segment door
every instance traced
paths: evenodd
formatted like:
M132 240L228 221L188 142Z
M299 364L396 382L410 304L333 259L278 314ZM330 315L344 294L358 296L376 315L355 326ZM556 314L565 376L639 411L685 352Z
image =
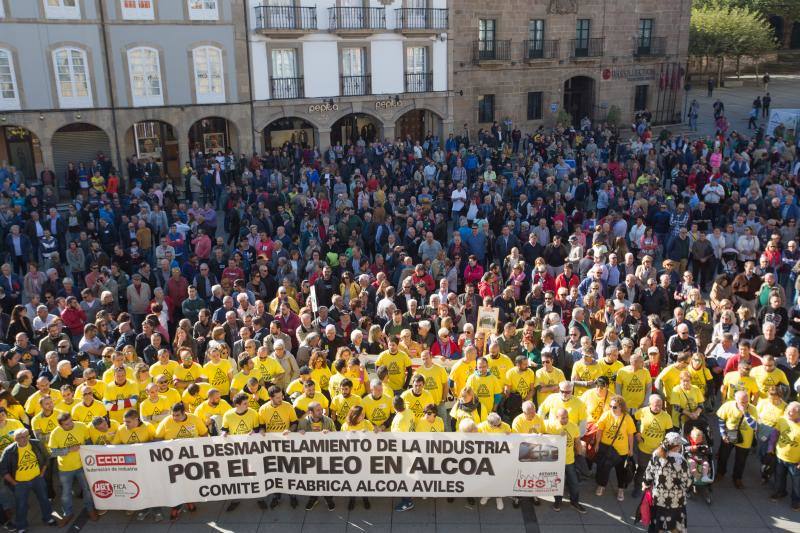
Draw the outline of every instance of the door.
M281 99L290 98L298 98L300 95L299 79L297 75L297 68L296 51L294 48L272 49L272 61L273 77L272 82L273 97Z
M573 125L578 126L581 120L585 117L593 118L594 102L594 79L584 76L576 76L566 81L564 85L564 95L563 108L571 115Z
M12 127L5 127L5 139L9 164L17 168L22 174L26 180L34 180L37 178L32 143L32 137L30 132L24 128Z
M296 15L294 7L294 0L268 0L270 22L270 27L274 29L296 29Z
M544 20L529 20L527 58L531 59L538 58L542 58L544 54Z
M407 27L411 29L423 29L427 27L427 0L407 0L406 4L409 10L405 12L408 14L406 19Z
M406 64L407 92L426 92L431 90L428 73L427 60L427 47L410 47L406 49Z
M342 51L342 91L345 96L362 95L367 94L367 78L365 74L365 48L355 47L357 48L344 48Z
M481 19L479 22L479 40L478 44L479 58L482 59L493 59L495 56L495 19Z

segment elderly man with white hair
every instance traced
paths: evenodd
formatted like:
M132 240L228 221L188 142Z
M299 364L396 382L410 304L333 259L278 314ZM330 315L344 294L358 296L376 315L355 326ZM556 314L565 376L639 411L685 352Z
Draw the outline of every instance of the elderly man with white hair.
M755 406L751 404L747 391L741 390L735 393L734 399L726 402L718 409L717 413L720 433L722 440L719 450L717 468L717 478L723 478L727 472L727 465L731 452L735 451L733 471L733 484L738 490L743 488L742 478L750 448L753 444L758 415Z
M290 382L298 378L300 373L298 364L295 358L288 349L292 345L288 345L281 339L276 339L273 345L273 351L270 356L278 362L285 371L273 379L274 384L285 390Z
M773 502L787 495L786 488L786 478L789 477L790 481L791 507L795 510L800 510L800 471L798 467L800 460L800 402L793 401L786 407L783 417L777 420L776 427L778 434L775 450L777 461L774 486L774 491L770 498Z
M673 427L672 417L664 408L664 402L661 396L657 394L650 394L647 407L637 410L634 416L639 427L639 431L636 436L637 444L635 454L637 466L633 482L632 497L637 498L641 493L641 488L647 466L651 460L653 452L660 444L666 435Z

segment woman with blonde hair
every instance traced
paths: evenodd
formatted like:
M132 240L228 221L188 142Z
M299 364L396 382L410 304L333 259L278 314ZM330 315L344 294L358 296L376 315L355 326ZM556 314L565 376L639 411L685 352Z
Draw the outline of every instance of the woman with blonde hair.
M476 425L486 420L488 414L482 407L475 394L474 390L469 386L465 386L450 411L450 418L453 425L453 430L458 430L463 420L472 420Z
M609 481L611 469L615 470L618 485L617 498L620 502L624 500L624 491L628 483L625 462L634 455L634 436L637 432L635 424L632 418L628 413L627 405L622 396L614 395L609 402L609 410L602 414L596 423L597 431L595 439L597 471L596 475L597 487L595 494L601 497Z

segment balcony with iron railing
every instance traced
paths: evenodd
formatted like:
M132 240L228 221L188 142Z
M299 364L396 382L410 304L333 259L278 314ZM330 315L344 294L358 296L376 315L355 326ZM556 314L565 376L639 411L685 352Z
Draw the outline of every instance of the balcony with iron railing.
M257 6L255 9L255 18L256 30L262 33L294 33L318 30L317 12L315 7L281 6Z
M570 57L574 59L589 58L602 57L604 53L604 40L603 36L598 38L574 39L570 41Z
M371 75L357 75L355 76L341 76L341 96L362 96L371 94Z
M329 29L333 32L354 33L363 33L386 29L386 12L385 8L345 7L332 7L328 9L329 13Z
M480 40L473 43L473 62L498 61L507 61L511 59L511 40Z
M559 55L559 40L525 40L523 43L523 59L527 60L548 59L557 59Z
M665 37L652 37L649 39L634 38L634 57L660 57L666 55L666 50L667 42Z
M432 73L405 73L405 92L410 93L433 92L433 77Z
M272 99L293 99L304 98L304 81L303 77L294 77L290 78L271 78L271 93Z
M411 33L446 30L448 27L448 9L418 8L402 8L395 10L395 25L397 30L404 32Z

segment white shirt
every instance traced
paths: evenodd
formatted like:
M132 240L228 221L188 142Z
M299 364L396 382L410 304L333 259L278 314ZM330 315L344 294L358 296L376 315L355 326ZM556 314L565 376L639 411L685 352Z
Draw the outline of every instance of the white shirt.
M461 211L465 204L467 199L467 195L466 190L462 188L463 189L455 189L451 194L451 199L453 203L452 210L457 211Z

